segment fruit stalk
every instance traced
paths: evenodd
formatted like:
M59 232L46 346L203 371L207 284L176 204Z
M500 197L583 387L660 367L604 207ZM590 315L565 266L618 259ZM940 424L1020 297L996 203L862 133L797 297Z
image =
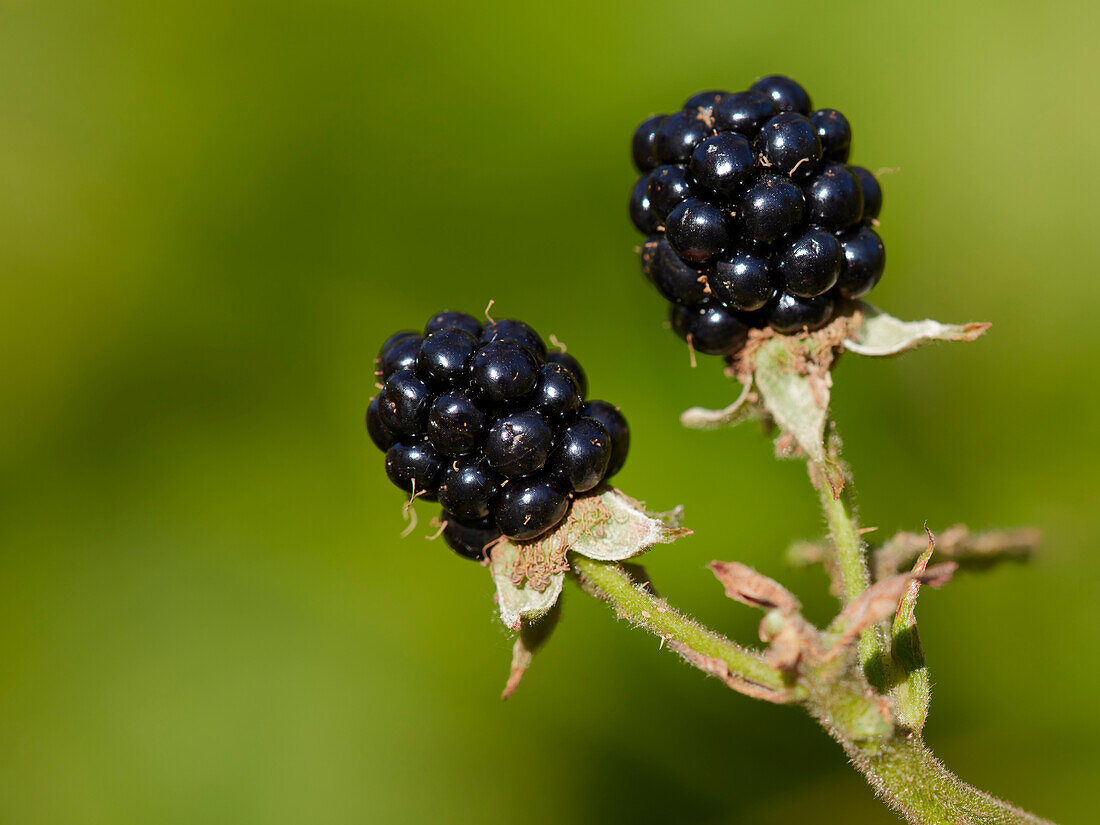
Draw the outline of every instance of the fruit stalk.
M829 679L825 670L808 669L796 679L768 663L763 653L744 648L678 611L634 581L622 565L574 555L571 563L583 589L608 603L619 617L660 637L662 646L680 654L690 665L725 682L731 689L770 701L802 704L840 745L879 796L911 825L957 825L962 822L989 825L1049 825L1053 824L973 787L958 778L932 754L918 734L888 724L875 695L849 682Z

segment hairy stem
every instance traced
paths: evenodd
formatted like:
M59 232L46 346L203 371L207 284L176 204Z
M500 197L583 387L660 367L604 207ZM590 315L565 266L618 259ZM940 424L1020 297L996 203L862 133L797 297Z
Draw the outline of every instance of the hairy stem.
M931 754L917 734L893 728L883 715L881 699L853 682L831 682L820 673L809 669L799 682L769 664L761 654L742 647L680 613L632 579L629 573L618 563L597 561L575 554L570 557L583 589L608 603L619 616L652 633L699 670L719 677L734 690L773 702L800 702L843 747L852 761L886 803L914 825L1053 825L961 781Z
M787 701L794 697L791 682L782 671L768 664L760 653L742 647L719 634L682 615L642 586L636 584L625 569L617 563L597 561L578 554L571 557L573 565L585 586L614 607L619 616L655 634L693 665L723 679L732 687L746 693L766 692L773 695L759 697L779 701ZM723 673L716 670L716 661L724 664Z

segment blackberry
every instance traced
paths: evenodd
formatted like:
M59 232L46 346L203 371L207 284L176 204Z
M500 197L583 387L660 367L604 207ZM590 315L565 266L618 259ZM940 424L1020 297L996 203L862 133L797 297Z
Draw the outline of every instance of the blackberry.
M396 436L382 421L378 409L378 397L370 401L366 415L366 426L372 442L381 450L385 451L395 442Z
M433 317L425 326L425 335L430 336L437 332L448 329L460 329L470 334L476 339L480 337L482 330L482 326L478 320L472 316L462 312L446 311Z
M423 335L406 331L390 337L379 352L377 368L385 377L381 392L366 407L366 426L372 442L385 453L386 472L391 481L408 495L441 502L445 542L462 556L481 559L484 548L503 534L516 541L530 540L555 527L564 516L574 495L582 495L596 488L621 468L629 448L629 428L619 409L601 401L584 403L588 380L577 358L562 352L548 353L544 341L532 327L519 320L491 321L483 326L470 315L447 311L430 319ZM662 236L666 256L686 268ZM702 296L699 272L691 270L693 288Z
M457 328L447 328L433 334L422 343L417 359L418 373L423 376L427 383L438 389L446 389L464 382L468 371L469 362L478 346L478 340L467 331Z
M689 97L681 110L645 120L634 133L634 163L644 176L632 189L630 217L646 239L640 250L642 272L669 304L672 329L702 353L733 356L747 339L745 330L759 327L787 335L818 328L832 320L836 301L861 298L881 279L886 254L874 230L883 203L879 183L865 168L847 165L852 143L852 126L842 113L832 108L815 109L807 90L789 77L774 75L761 78L746 91L705 91Z
M444 512L442 518L445 524L442 534L445 543L459 556L476 561L483 561L487 556L487 548L500 537L501 533L494 519L490 517L470 523L463 522L452 514Z
M806 217L809 222L836 231L844 230L861 221L865 207L863 192L859 179L843 163L829 163L803 187L806 206Z
M772 75L757 80L751 87L751 91L758 92L768 96L779 110L785 112L796 112L805 115L809 114L812 107L811 99L805 89L796 82L788 77L777 75Z
M663 223L668 214L680 203L692 195L691 184L686 166L680 165L663 165L654 170L648 179L647 192L651 211L657 216L659 223Z
M764 126L758 139L760 149L769 167L795 179L804 179L810 176L823 155L822 146L815 127L806 117L795 112L783 112L769 120Z
M809 118L816 130L822 146L826 159L843 163L847 161L849 154L852 135L849 122L842 113L834 109L821 109L812 113Z
M423 341L423 337L417 334L401 333L399 337L382 350L378 359L378 368L377 372L382 381L386 381L393 375L399 371L413 369Z
M718 262L715 266L715 271L709 278L709 284L712 295L721 303L735 310L750 311L759 309L766 305L776 294L776 279L766 257L747 252L741 251Z
M417 439L396 441L386 452L385 466L387 474L392 482L407 493L420 495L430 500L436 498L437 484L443 465L441 458L425 440Z
M881 278L885 267L885 249L880 237L869 227L861 227L852 232L841 236L841 245L845 262L845 267L838 283L839 292L846 298L859 298L871 291Z
M549 476L530 479L520 479L505 485L495 506L495 518L498 527L503 534L519 540L533 539L553 528L564 518L570 503L569 494L559 482Z
M882 191L877 179L870 171L862 167L853 166L849 169L857 178L861 186L864 204L862 219L866 221L877 219L881 211L882 205Z
M612 454L612 439L603 424L591 417L581 417L562 432L547 465L548 472L576 492L585 492L597 486L605 476Z
M403 370L394 374L386 383L379 397L378 408L381 421L392 432L403 435L407 435L422 431L425 420L431 401L431 393L427 385L411 370Z
M549 362L541 368L532 399L532 408L550 422L564 421L571 418L581 406L583 399L575 377L569 368L562 364Z
M804 330L813 330L819 328L828 322L833 309L833 300L827 294L811 298L801 298L785 292L778 296L769 309L769 322L772 328L781 333L795 333Z
M438 499L445 510L468 522L489 517L503 481L502 477L490 467L484 456L475 455L457 459L444 469L438 489Z
M663 164L684 164L689 161L696 147L713 132L703 117L696 109L685 109L670 115L657 130L655 138L655 154L658 161Z
M705 271L696 268L679 257L666 238L662 237L656 242L653 252L649 275L660 294L667 300L675 304L693 304L705 299L706 295L707 277Z
M802 298L811 298L826 292L836 284L843 264L841 245L834 235L821 228L811 227L791 242L778 256L778 270L787 292Z
M670 213L666 222L666 236L670 244L684 261L698 265L706 264L722 253L730 240L726 224L726 214L718 208L704 201L692 198L683 202Z
M486 415L469 397L465 391L457 390L438 396L434 401L428 413L426 430L428 439L437 451L446 455L461 455L471 451L480 443L486 424Z
M647 235L657 231L659 224L658 218L652 207L649 197L648 191L649 175L643 175L636 183L631 193L629 205L629 213L632 221L638 230Z
M624 464L628 453L630 442L630 430L626 419L619 408L606 401L598 400L588 402L581 407L580 416L591 418L602 424L612 439L612 452L604 478L608 478L617 474Z
M666 118L666 115L656 115L642 122L637 128L634 134L632 144L632 152L635 165L639 172L646 173L651 171L658 166L654 150L657 130Z
M567 370L573 377L576 383L582 401L587 395L588 386L586 374L578 360L566 352L555 351L550 353L547 358L548 364L558 364Z
M517 478L528 475L542 469L549 454L553 438L551 428L538 413L529 411L514 414L498 419L487 431L483 447L484 454L491 466L509 478Z
M715 124L720 132L734 132L751 139L756 136L765 123L779 111L770 96L755 91L747 91L729 95L719 104L714 113Z

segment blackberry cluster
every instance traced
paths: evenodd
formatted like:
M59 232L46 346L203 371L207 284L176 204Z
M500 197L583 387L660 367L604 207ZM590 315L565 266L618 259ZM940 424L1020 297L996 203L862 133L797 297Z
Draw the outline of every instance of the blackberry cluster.
M578 360L563 352L550 352L533 328L516 319L481 323L465 313L444 312L429 320L423 333L403 331L387 339L376 361L376 373L382 385L381 393L369 403L365 421L372 441L386 453L385 466L390 480L408 494L442 503L445 541L461 556L481 560L486 546L502 535L518 540L532 539L555 527L566 515L573 496L593 490L623 467L629 447L630 429L618 408L605 401L586 401L587 378Z
M809 95L797 82L783 76L768 76L741 92L702 92L689 98L680 112L647 118L633 136L633 161L642 175L633 187L629 215L647 239L641 251L642 271L671 305L670 318L673 329L701 352L719 355L735 352L749 327L768 327L786 334L822 327L832 318L837 299L863 297L880 281L885 265L885 247L873 228L882 205L882 192L874 176L862 167L846 165L853 135L846 117L834 109L813 109Z

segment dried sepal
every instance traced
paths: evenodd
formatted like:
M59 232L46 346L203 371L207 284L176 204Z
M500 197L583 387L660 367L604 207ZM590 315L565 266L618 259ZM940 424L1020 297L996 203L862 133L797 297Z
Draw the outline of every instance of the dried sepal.
M797 598L778 582L739 562L712 561L708 566L723 586L727 597L748 605L768 610L778 610L783 614L791 614L799 611L801 606Z
M742 384L741 393L733 403L721 410L712 410L701 407L692 407L682 413L680 419L683 426L689 428L709 430L735 426L744 421L759 416L759 397L753 390L753 383L751 377Z
M915 610L923 575L927 572L927 565L935 549L935 542L932 533L926 527L927 545L914 564L911 573L911 577L896 611L891 627L888 671L891 677L891 694L894 700L895 714L900 724L911 730L921 730L927 717L931 694L931 686L916 624Z
M944 324L931 320L904 322L870 304L863 303L864 316L863 322L852 337L843 342L844 348L857 354L873 357L887 357L903 353L935 341L972 341L978 338L990 327L991 323L979 322L958 325Z
M608 487L594 494L581 497L574 502L566 519L555 529L533 541L519 542L502 539L493 546L490 565L497 590L497 598L501 619L512 630L521 629L521 620L539 618L553 606L562 590L565 572L569 569L567 554L572 551L600 561L621 561L638 556L656 544L669 543L692 533L681 526L682 508L665 513L649 513L642 504L614 488Z
M855 641L862 631L879 623L895 614L912 581L916 580L934 587L940 587L950 579L958 565L953 562L947 562L929 568L918 574L912 573L900 574L875 583L856 599L846 606L830 626L826 634L831 637L832 643L825 657L826 662L834 658Z
M560 598L545 615L537 619L526 619L522 621L513 646L512 659L509 677L501 696L502 700L506 700L515 692L532 661L534 656L549 638L557 624L561 613L561 603Z

